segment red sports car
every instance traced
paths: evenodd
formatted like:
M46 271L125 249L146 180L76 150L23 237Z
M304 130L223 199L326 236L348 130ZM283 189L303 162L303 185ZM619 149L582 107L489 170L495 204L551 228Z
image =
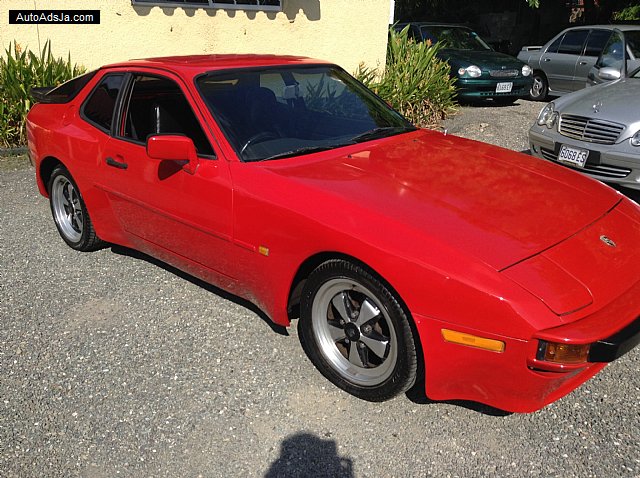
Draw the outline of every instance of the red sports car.
M312 362L333 383L363 400L384 401L414 386L423 386L429 399L466 399L517 412L532 412L570 392L640 341L640 207L613 190L559 166L493 146L416 128L337 66L305 58L266 56L190 56L133 61L104 67L55 88L36 92L39 101L27 116L29 148L41 193L49 198L54 221L63 240L74 249L89 252L109 242L140 250L257 304L275 323L286 326L297 317L303 346Z

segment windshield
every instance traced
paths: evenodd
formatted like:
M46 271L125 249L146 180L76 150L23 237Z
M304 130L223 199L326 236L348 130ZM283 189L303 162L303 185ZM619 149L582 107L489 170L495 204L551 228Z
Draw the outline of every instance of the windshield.
M475 32L465 27L445 26L421 26L421 32L424 41L428 40L432 43L441 42L444 44L444 48L460 50L475 50L473 51L492 50Z
M640 30L630 30L623 33L619 31L614 31L609 38L596 63L596 68L609 67L619 69L622 67L622 57L623 59L622 48L623 42L626 41L627 47L627 60L630 52L632 56L631 59L640 59ZM624 33L624 39L622 36Z
M415 130L411 124L348 74L334 65L310 66L284 66L211 72L197 78L196 83L201 94L211 112L242 161L259 161L311 153Z

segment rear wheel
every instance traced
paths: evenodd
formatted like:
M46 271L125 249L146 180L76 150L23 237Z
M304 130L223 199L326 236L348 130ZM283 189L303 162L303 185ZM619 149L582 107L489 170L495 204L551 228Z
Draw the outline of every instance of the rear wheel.
M67 169L59 164L52 172L48 186L50 205L54 221L60 235L67 244L74 249L81 251L90 251L98 249L104 245L103 241L97 236L78 187Z
M542 101L546 99L548 92L548 83L546 77L543 73L538 71L533 73L533 82L532 86L530 90L529 98L534 101Z
M304 288L301 303L300 336L307 355L322 374L339 387L359 398L370 401L385 401L410 388L416 380L417 360L416 348L408 317L395 295L381 280L362 266L343 260L330 260L319 266L310 276Z

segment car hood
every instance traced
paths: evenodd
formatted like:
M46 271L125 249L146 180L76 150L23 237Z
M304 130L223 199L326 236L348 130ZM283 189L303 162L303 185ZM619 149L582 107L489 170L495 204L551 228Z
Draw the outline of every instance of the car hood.
M264 166L296 183L298 190L316 189L315 197L329 194L379 217L380 227L391 227L399 223L424 235L426 240L439 242L478 259L496 270L502 270L557 244L601 217L619 201L618 193L590 179L562 167L502 148L431 131L420 131L361 145L363 149L352 154L335 156L335 152L323 153L313 160L307 156L285 162L275 161ZM314 214L309 205L299 205L308 214ZM337 210L334 215L337 222L345 222Z
M463 50L443 49L439 54L440 57L447 60L452 67L466 67L472 64L478 65L481 69L501 69L503 66L506 69L520 69L525 64L514 57L495 51L479 51Z
M554 100L557 110L563 114L577 115L607 120L629 126L634 125L638 126L630 134L635 133L640 125L640 120L638 116L638 110L640 110L640 79L634 78L626 78L621 80L606 83L598 86L587 88ZM598 110L597 114L594 109Z

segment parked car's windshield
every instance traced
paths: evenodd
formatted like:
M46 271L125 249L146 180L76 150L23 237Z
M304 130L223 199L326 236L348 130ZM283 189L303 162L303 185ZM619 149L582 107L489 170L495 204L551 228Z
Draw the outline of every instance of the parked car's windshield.
M442 26L422 26L421 31L424 41L428 40L432 43L440 42L443 43L445 48L460 50L475 50L473 51L492 50L475 32L467 28L462 27Z
M600 56L596 64L597 68L607 67L620 68L623 56L622 53L622 49L623 41L626 41L627 48L636 59L640 58L640 30L629 30L624 32L624 39L622 38L621 33L616 31L611 35Z
M333 65L285 66L210 72L197 78L196 83L203 98L231 144L243 161L257 161L281 158L320 151L415 130L411 124L343 70Z

